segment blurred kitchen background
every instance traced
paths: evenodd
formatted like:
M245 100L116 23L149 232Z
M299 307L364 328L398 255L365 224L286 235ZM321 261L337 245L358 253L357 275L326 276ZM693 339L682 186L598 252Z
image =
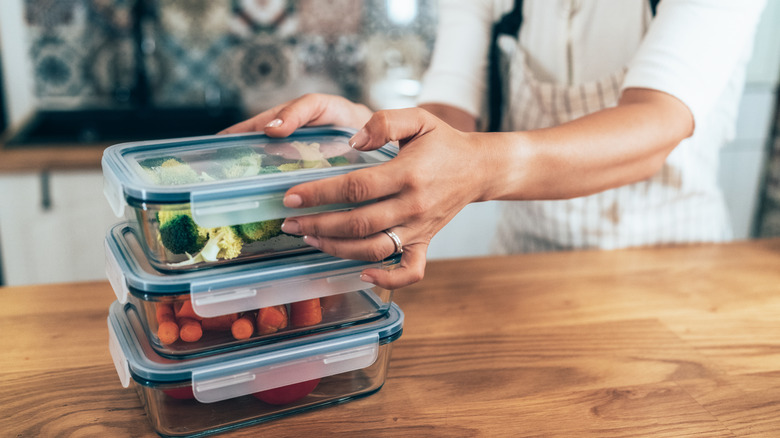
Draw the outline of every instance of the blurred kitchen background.
M0 285L104 279L103 234L116 219L103 196L99 161L79 168L58 168L57 156L71 153L73 145L99 147L124 141L209 134L250 115L307 92L336 93L378 109L413 106L435 40L436 0L2 0L0 11L0 142ZM769 0L758 34L750 66L735 139L722 152L721 181L726 193L737 239L780 235L780 142L777 105L780 74L780 1ZM428 254L431 259L488 255L498 203L471 204L433 240ZM2 166L4 152L39 150L51 155L46 166Z

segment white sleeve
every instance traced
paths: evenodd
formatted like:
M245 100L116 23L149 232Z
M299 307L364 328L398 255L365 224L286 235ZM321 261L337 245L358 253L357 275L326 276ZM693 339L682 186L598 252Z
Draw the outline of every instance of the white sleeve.
M486 73L488 53L492 24L492 0L439 0L439 20L434 51L429 68L423 78L422 89L417 103L438 103L451 105L478 117L481 111L483 99L486 94Z
M696 122L704 120L712 109L737 68L744 67L750 51L760 15L765 5L765 0L660 0L656 15L635 56L629 64L627 74L622 88L648 88L665 92L676 97L688 106Z

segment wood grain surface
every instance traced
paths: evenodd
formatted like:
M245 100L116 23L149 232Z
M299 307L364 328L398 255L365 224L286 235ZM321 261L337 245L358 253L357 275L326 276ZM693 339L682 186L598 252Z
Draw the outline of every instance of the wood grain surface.
M430 262L424 281L394 293L406 316L403 336L395 342L385 388L367 398L234 431L223 436L316 437L323 436L560 437L780 437L780 239L725 244L596 252L571 252ZM0 436L19 437L156 437L134 391L121 388L107 349L106 311L114 296L107 282L0 288Z

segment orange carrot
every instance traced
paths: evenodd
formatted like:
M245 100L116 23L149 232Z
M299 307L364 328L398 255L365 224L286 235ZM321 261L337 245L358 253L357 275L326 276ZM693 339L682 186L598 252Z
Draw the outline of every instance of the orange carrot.
M240 340L247 339L251 337L254 331L254 325L252 321L252 315L246 314L236 320L232 323L231 330L232 334L235 339Z
M322 320L322 310L319 297L312 299L291 303L290 313L292 325L295 327L302 327L311 326L320 323Z
M188 300L184 300L176 302L174 307L176 319L183 318L189 318L194 319L199 321L203 318L197 314L194 310L192 306L192 302Z
M240 316L236 313L225 315L215 317L203 318L201 322L203 330L218 331L222 331L231 330L232 325Z
M175 319L173 307L171 303L155 302L156 312L156 317L158 324L169 321L174 321Z
M200 321L195 320L190 318L180 318L179 321L180 326L180 330L179 335L182 340L186 342L194 342L199 340L202 336L202 329Z
M257 322L257 328L258 334L271 334L287 327L288 323L288 316L286 307L283 305L279 305L275 306L258 309Z
M177 341L179 337L179 327L173 319L159 323L158 328L157 334L160 341L163 345L171 344Z

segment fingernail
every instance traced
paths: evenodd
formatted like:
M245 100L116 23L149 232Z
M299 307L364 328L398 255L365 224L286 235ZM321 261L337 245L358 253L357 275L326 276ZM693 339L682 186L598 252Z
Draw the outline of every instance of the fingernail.
M354 149L358 149L363 147L367 143L369 138L367 133L365 129L362 129L356 133L349 141L349 145Z
M267 128L273 128L280 127L283 123L283 121L282 120L277 118L271 121L267 124L266 125Z
M283 199L283 205L290 208L295 208L301 206L303 202L301 197L299 195L295 194L290 194L292 195L286 195Z
M282 231L288 234L300 234L301 228L299 222L293 220L287 219L289 220L285 220L281 226Z
M319 249L320 247L320 240L317 238L313 236L304 236L303 239L305 243L315 248Z
M368 283L374 284L374 278L366 274L362 273L360 276L361 281Z

